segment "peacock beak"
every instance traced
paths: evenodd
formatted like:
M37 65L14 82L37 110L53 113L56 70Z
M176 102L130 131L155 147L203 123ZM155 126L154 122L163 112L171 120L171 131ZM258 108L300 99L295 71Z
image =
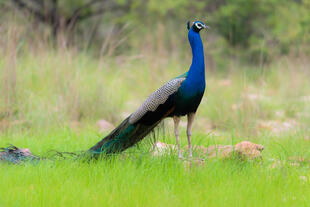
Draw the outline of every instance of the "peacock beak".
M210 27L206 25L203 25L204 29L210 29Z

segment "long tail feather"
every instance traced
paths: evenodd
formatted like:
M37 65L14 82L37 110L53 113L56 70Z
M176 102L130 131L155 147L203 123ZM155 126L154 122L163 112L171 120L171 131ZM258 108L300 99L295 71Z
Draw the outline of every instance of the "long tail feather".
M82 152L74 153L76 152L61 152L53 150L49 156L45 157L39 157L31 153L29 149L18 148L12 145L8 147L4 148L0 148L0 161L3 161L14 164L18 164L23 163L29 161L39 161L43 159L48 159L53 160L57 158L62 158L66 159L71 157L75 159L86 158L88 161L89 155L95 158L100 155L104 155L117 153L121 152L134 145L140 141L146 136L159 124L161 120L158 121L152 125L148 125L140 123L131 124L128 117L116 128L108 135L95 145L89 149L86 153Z
M140 123L131 124L129 121L129 117L128 117L116 128L108 135L95 145L89 149L89 153L90 152L95 155L104 154L111 154L121 152L134 145L144 138L147 135L158 125L161 120L151 125L147 125Z

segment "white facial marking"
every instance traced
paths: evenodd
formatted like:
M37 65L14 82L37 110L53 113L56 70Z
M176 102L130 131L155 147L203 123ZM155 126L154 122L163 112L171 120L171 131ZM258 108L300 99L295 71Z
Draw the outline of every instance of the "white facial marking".
M195 22L195 26L199 29L202 29L202 24L198 22L196 24Z

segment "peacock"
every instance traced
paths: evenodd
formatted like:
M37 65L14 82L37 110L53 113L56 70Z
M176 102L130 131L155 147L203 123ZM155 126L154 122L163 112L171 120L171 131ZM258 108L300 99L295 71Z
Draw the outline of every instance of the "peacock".
M187 23L188 34L188 38L192 51L192 64L187 72L167 82L148 97L136 111L130 115L116 128L109 134L94 146L89 149L89 152L95 155L106 154L111 154L121 152L134 145L143 139L147 135L164 119L168 117L172 117L174 121L174 132L176 140L178 152L178 157L182 158L179 139L179 125L181 116L187 116L187 134L189 157L192 157L192 148L191 144L192 126L196 111L203 97L205 89L205 71L204 54L202 41L199 33L203 29L209 28L202 21L196 21L190 27L190 22Z
M204 94L205 88L205 71L204 54L202 41L199 33L203 29L209 28L202 21L194 21L191 27L190 22L187 23L188 34L188 38L192 51L192 64L187 72L169 81L158 89L147 98L135 112L130 115L116 128L104 138L89 149L83 155L87 154L91 157L97 158L101 155L109 155L122 152L136 144L149 134L162 120L168 117L172 117L174 121L174 132L177 144L178 154L178 158L182 157L179 140L179 125L181 116L187 116L187 134L189 157L192 157L192 148L191 144L192 126L194 120L195 114ZM32 155L28 149L20 149L14 146L6 148L0 148L0 161L3 160L13 163L19 163L28 160L41 160L42 158Z

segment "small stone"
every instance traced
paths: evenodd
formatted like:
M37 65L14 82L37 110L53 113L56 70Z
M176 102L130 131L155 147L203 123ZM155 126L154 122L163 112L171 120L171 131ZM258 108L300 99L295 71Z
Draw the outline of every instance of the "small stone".
M39 160L40 158L36 156L34 156L28 148L23 148L25 149L14 147L16 146L10 146L6 148L1 148L0 155L0 161L2 160L6 161L10 163L17 164L21 162L29 159L32 160Z
M261 157L261 152L263 151L264 147L264 146L247 141L243 141L235 145L234 150L236 152L243 157L244 157L248 158L253 159Z
M26 156L32 156L32 154L30 150L31 149L26 148L24 149L19 149L22 154Z
M253 159L260 158L261 156L261 152L263 151L264 147L264 146L247 141L244 141L237 144L233 147L232 145L212 145L208 147L193 145L192 148L193 152L198 156L201 157L216 158L214 157L221 158L231 158L235 155L236 155L243 159L247 158L248 159ZM165 154L169 154L177 152L177 146L172 144L168 144L160 142L156 142L153 146L152 150L152 154L155 156L161 156ZM189 145L185 146L181 152L183 153L184 150L188 150L188 146Z
M164 143L158 141L158 142L155 143L152 148L152 154L155 156L161 156L166 154L166 155L168 154L169 155L173 152L177 150L177 147L176 146L172 144L168 144Z

